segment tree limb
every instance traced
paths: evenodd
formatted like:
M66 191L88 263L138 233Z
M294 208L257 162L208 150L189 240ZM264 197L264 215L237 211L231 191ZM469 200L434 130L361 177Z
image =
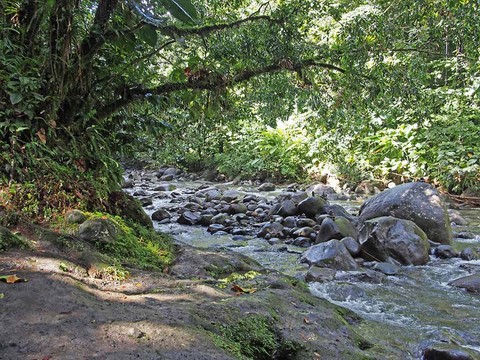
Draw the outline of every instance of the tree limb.
M307 59L294 63L289 60L283 60L278 63L255 69L246 69L228 77L213 72L209 73L204 77L191 81L184 82L166 83L153 88L143 88L137 85L119 89L114 93L122 94L120 98L100 109L97 113L97 118L100 119L106 118L122 108L136 101L144 100L147 95L167 95L173 92L189 89L194 90L213 90L230 86L246 81L254 77L264 74L285 71L297 72L303 68L315 66L343 73L347 71L335 65L317 61L314 59Z

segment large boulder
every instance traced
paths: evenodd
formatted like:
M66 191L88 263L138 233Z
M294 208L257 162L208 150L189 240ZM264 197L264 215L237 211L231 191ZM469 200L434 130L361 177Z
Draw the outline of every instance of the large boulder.
M335 269L340 270L355 270L359 267L344 245L338 240L330 240L328 242L312 246L304 252L300 260L301 263L306 263L310 265Z
M386 190L372 197L366 201L362 205L360 209L359 221L362 223L368 220L384 216L390 216L402 219L411 220L422 229L430 240L444 244L450 244L452 239L452 233L448 214L440 196L437 190L431 184L420 182L413 182L397 186L391 189Z
M106 212L107 212L113 215L118 215L125 219L129 219L140 224L149 228L153 228L153 224L151 219L145 212L142 207L140 202L136 199L129 195L121 191L114 191L109 194L108 201L106 205Z
M368 260L383 261L388 261L392 258L405 265L425 265L429 260L429 256L430 246L426 235L423 230L411 221L392 217L380 217L372 220L365 221L359 233L358 241L361 246L362 257Z

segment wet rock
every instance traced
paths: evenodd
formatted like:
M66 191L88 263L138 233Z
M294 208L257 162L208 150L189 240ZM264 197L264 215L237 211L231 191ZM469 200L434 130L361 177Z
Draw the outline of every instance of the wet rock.
M94 219L92 220L88 220L83 223L79 226L78 233L78 237L88 242L92 243L103 244L111 244L115 243L117 237L122 231L111 221L107 219Z
M275 185L271 183L263 183L258 187L258 191L267 192L271 191L275 191L276 189Z
M266 237L268 234L270 239L274 237L283 238L284 236L283 232L282 232L284 228L283 225L277 222L269 222L265 224L264 224L257 236L260 237Z
M297 207L297 213L298 215L305 214L307 217L314 218L317 213L324 213L323 208L327 203L323 198L314 196L310 196L300 202Z
M273 237L268 240L268 243L271 245L277 245L282 244L282 240L278 239L280 238Z
M153 200L151 198L145 197L144 198L140 198L139 200L143 207L145 207L153 204Z
M154 212L153 212L151 216L152 220L158 221L162 221L166 219L170 219L171 217L171 215L167 210L163 209L159 209Z
M308 237L304 237L300 236L302 237L297 237L297 238L293 240L291 244L295 246L307 248L311 245L311 239Z
M172 167L168 168L167 168L163 171L163 175L171 175L175 176L179 174L181 172L177 169Z
M157 186L152 190L157 191L174 191L176 188L176 186L172 184L161 184Z
M293 236L294 238L301 237L305 237L310 239L311 235L316 232L315 231L313 228L307 227L302 227L304 228L300 228L293 232Z
M431 347L424 350L422 360L476 360L469 353L461 349L449 348L443 348L443 345L441 348Z
M223 196L222 199L230 203L230 202L239 200L243 197L243 193L240 192L236 190L226 190L223 192Z
M391 263L385 262L378 262L380 263L376 263L373 267L373 269L379 271L384 274L387 275L397 275L399 271L399 267Z
M311 266L308 270L305 279L308 282L320 282L320 283L333 281L335 277L336 271L335 269L324 268L315 266Z
M358 219L347 211L345 208L340 205L336 204L329 204L324 207L325 213L329 214L330 216L337 217L343 217L347 219L351 222L356 225L358 221Z
M461 214L458 210L452 209L448 209L447 211L451 222L455 224L456 225L460 225L462 226L467 225L468 222L467 221Z
M133 188L134 186L134 181L130 179L128 179L124 181L122 185L122 188L125 189Z
M80 224L86 221L87 219L86 215L85 215L79 210L75 210L77 209L69 211L66 215L66 221L67 223L76 224Z
M185 225L195 225L200 223L201 219L201 214L197 212L185 211L185 212L181 214L179 218L177 219L177 223Z
M303 217L299 217L296 222L298 227L312 227L312 228L316 225L316 221L312 219Z
M476 293L480 293L480 274L473 274L475 275L471 275L464 277L459 278L449 283L452 286L466 289L469 292Z
M210 222L213 224L220 224L225 225L230 218L228 214L222 213L220 213L212 217Z
M430 240L444 244L450 244L452 239L452 233L448 214L439 193L432 185L422 182L414 182L400 185L376 195L364 202L360 209L359 221L362 223L368 220L384 216L389 216L412 221L424 231Z
M364 290L356 285L348 283L338 283L332 290L329 294L332 299L336 301L350 301L365 297L366 294Z
M279 208L277 209L279 210L273 213L284 217L286 217L291 216L296 214L296 203L292 200L286 200L281 203Z
M291 191L293 192L286 191L288 192L283 192L276 197L276 201L280 203L286 200L291 200L295 203L297 204L299 203L308 197L307 193L303 191Z
M340 240L347 249L352 256L355 257L359 255L361 251L360 245L358 242L358 241L351 237L345 237Z
M471 232L464 231L455 234L455 237L462 239L473 239L475 238L475 234Z
M228 209L228 213L234 215L232 214L246 213L248 210L245 204L241 203L234 203L236 204L231 204Z
M378 284L382 283L385 279L385 275L383 273L369 269L361 269L360 271L342 272L337 272L335 276L335 280L340 280L352 282L362 282Z
M293 228L297 226L297 221L296 217L292 216L285 217L282 223L286 228Z
M167 175L162 175L160 178L161 181L170 181L174 180L175 176L171 174L165 174Z
M472 248L468 247L467 247L460 252L460 258L466 261L470 261L478 259L478 255Z
M213 234L219 231L223 231L225 227L223 225L219 224L212 224L208 226L207 231Z
M148 195L147 191L143 190L144 189L140 189L136 191L133 194L133 196L139 197L142 196L148 196Z
M445 259L449 259L458 256L458 254L451 245L440 245L433 249L433 255L434 255L439 258Z
M354 270L358 267L355 261L343 244L338 240L329 240L331 241L312 246L304 253L300 259L300 262L321 267L326 267L341 270Z
M411 221L392 217L381 217L371 220L365 221L360 231L358 239L361 249L362 256L367 260L386 261L391 257L404 265L425 265L429 260L429 254L430 246L426 234L416 224Z

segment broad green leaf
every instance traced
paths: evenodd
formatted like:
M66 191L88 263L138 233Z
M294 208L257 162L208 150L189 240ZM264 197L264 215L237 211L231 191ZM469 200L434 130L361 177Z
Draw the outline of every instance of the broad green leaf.
M152 47L156 46L158 40L158 36L155 27L151 25L147 24L139 29L138 34L139 38L148 45Z
M195 23L198 17L197 13L195 8L189 0L161 0L163 5L170 13L173 16L179 20L186 23Z
M23 100L23 95L20 93L10 93L10 103L11 101L12 105L15 105Z

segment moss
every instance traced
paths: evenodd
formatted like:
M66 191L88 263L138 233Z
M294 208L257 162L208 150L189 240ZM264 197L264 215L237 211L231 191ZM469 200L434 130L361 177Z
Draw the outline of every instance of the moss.
M221 330L221 334L228 344L227 349L238 355L248 359L265 360L273 358L275 353L279 346L278 338L271 320L265 316L259 315L249 315L232 324L224 325Z
M174 248L170 237L156 232L152 229L143 226L130 220L126 220L118 216L102 213L98 213L83 212L88 220L107 220L119 231L115 231L115 240L111 243L96 243L95 246L102 254L107 255L110 259L106 259L107 264L114 262L116 268L123 264L142 269L157 270L162 270L173 262L174 256ZM55 227L60 231L72 234L78 232L79 224L74 224L68 223L64 217L57 217L54 222ZM70 247L78 251L79 240L68 235L64 235L55 239L55 243Z

